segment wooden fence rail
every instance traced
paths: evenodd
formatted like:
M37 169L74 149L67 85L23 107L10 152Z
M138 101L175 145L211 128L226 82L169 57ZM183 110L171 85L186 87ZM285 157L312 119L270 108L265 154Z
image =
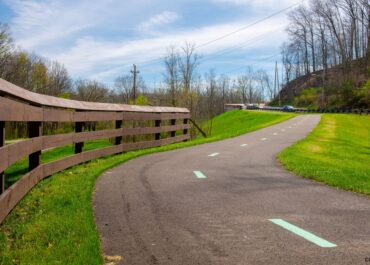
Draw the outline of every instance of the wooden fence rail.
M77 101L42 95L25 90L0 78L0 224L18 202L42 179L67 168L100 157L140 149L160 146L177 142L186 141L190 138L189 131L191 126L189 122L190 116L189 110L184 108L137 106L119 104L97 103ZM11 144L5 146L5 130L6 122L27 122L28 139ZM49 163L41 164L41 154L43 150L66 145L74 144L75 154ZM6 188L6 177L5 170L18 161L23 159L28 156L29 172L12 185ZM74 133L47 135L42 136L42 127L45 122L67 123L74 123ZM92 140L107 139L114 138L114 145L107 147L90 151L83 152L84 142ZM84 131L86 122L97 122L99 121L112 121L115 125L114 129L94 131ZM136 125L132 128L121 127L125 121L131 121L136 123L147 120L146 124L154 124L154 127ZM135 141L135 136L149 135L150 140L142 141ZM125 136L132 136L133 142L122 141Z

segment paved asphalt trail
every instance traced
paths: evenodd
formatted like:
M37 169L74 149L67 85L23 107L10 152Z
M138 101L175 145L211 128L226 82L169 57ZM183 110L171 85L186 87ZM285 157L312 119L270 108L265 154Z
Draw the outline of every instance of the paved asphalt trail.
M198 146L145 156L127 162L103 174L97 182L94 198L94 207L96 222L101 236L103 250L106 255L122 255L121 264L134 265L158 264L185 265L200 264L204 265L281 264L368 264L364 259L370 256L370 198L335 189L291 174L279 166L275 157L278 152L300 139L304 138L318 123L320 117L316 115L302 115L282 123L231 139ZM337 245L337 247L327 248L320 247L273 223L268 219L282 219ZM197 178L193 171L201 171L207 178ZM220 153L210 158L209 154Z

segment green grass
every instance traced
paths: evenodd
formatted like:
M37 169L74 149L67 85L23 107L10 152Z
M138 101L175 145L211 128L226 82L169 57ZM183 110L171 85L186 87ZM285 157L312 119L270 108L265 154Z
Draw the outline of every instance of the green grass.
M370 116L363 116L343 114L324 114L319 124L307 138L286 149L280 153L278 157L282 164L288 169L301 176L313 179L339 188L369 195L370 193Z
M212 126L213 128L209 139L197 140L200 141L219 140L240 135L248 132L272 125L285 120L296 115L278 112L250 111L230 111L216 117L212 121Z
M304 107L310 109L316 109L320 107L320 101L322 93L322 88L318 87L319 88L307 88L302 90L299 95L294 97L292 103L295 106L300 107Z
M368 108L370 104L370 79L361 87L356 87L356 85L350 82L343 82L339 87L335 88L330 86L325 89L326 101L325 105L328 110L333 109L358 108ZM291 102L294 106L307 108L310 109L317 109L321 107L322 95L322 87L315 87L313 88L306 88L302 90L299 94L292 98Z
M10 167L5 171L6 175L6 188L15 182L22 176L28 172L28 159L24 159L19 161ZM74 154L74 147L71 145L68 145L56 148L42 153L41 159L42 163L45 163L60 159L60 158L72 155ZM84 144L84 150L87 151L101 148L106 147L112 144L107 140L96 140L94 141L89 141Z
M219 140L256 130L288 119L294 116L293 114L276 113L249 111L231 111L214 118L212 136L207 138L199 138L191 141L155 148L140 150L98 159L76 166L54 175L42 181L23 198L6 219L0 227L0 264L25 264L30 265L35 264L39 265L46 264L102 264L103 260L100 250L99 238L94 220L91 200L95 179L106 170L136 157L156 152L166 151ZM50 150L45 152L42 157L44 163L73 153L72 145ZM6 173L12 173L13 180L18 178L23 169L27 166L26 161L21 161L11 167ZM87 149L94 149L109 145L109 141L94 141L85 145Z

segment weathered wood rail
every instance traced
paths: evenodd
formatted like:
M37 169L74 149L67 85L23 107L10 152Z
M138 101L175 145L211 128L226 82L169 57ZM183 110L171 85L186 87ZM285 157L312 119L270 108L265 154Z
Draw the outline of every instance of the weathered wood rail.
M138 149L154 147L189 140L189 126L190 112L184 108L136 106L129 105L85 102L58 98L34 93L23 89L0 78L0 224L9 213L24 196L40 181L44 178L69 167L100 157ZM28 134L28 139L5 146L5 125L7 121L20 122L27 122ZM5 170L13 164L28 156L29 172L5 190ZM46 164L41 164L41 154L43 150L74 143L75 154ZM75 124L75 132L71 133L42 136L42 127L44 122L55 122L60 123L67 122ZM85 141L114 138L114 145L100 149L84 152L83 147ZM85 122L97 122L100 121L115 121L115 129L95 131L84 131ZM148 127L122 128L123 121L150 121L156 126ZM123 142L123 136L137 136L140 135L153 135L153 140L134 142ZM161 138L166 131L170 137ZM168 121L168 125L162 126L164 121Z

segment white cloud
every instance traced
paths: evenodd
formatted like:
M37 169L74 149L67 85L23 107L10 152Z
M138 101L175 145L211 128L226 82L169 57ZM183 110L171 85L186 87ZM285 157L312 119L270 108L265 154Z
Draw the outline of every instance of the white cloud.
M139 29L143 31L149 31L156 30L156 28L162 26L170 24L180 19L180 15L175 12L167 11L165 11L161 13L154 16L153 16L146 21L142 22L139 26Z
M80 38L73 47L62 53L56 55L50 54L48 56L63 62L74 76L88 76L100 79L112 78L128 70L133 63L137 63L139 67L149 70L151 67L140 63L155 58L160 58L165 54L166 48L172 45L179 47L188 41L199 45L208 41L219 37L245 25L241 23L231 23L227 24L220 24L153 37L136 40L126 41L100 41L92 37L84 38ZM240 50L248 51L254 48L262 49L260 48L274 46L286 36L282 34L282 29L285 19L275 18L267 22L259 24L252 28L244 30L236 34L201 48L196 52L206 55L243 43L250 44L240 47Z
M42 56L59 61L65 65L72 77L95 78L106 81L111 80L118 75L127 72L133 63L137 63L142 72L157 71L161 62L150 65L139 63L154 58L159 58L165 54L167 47L173 45L178 47L183 45L185 41L202 44L243 27L256 20L256 17L265 17L267 12L263 8L255 12L245 12L243 18L234 17L235 21L225 22L221 14L215 13L219 18L217 24L207 17L197 17L194 13L194 21L186 16L193 15L192 5L197 9L198 2L194 0L180 0L176 1L160 0L127 0L123 1L115 0L27 0L4 0L15 14L10 24L16 41L21 46ZM277 31L282 32L281 26L286 23L285 15L281 14L245 30L201 48L197 52L206 56L210 54L256 38L261 35L267 37L265 41L254 42L240 48L239 53L254 53L256 49L266 47L277 49L286 34L272 34ZM208 0L201 3L212 11L212 6L209 1L220 4L231 4L261 6L271 4L278 10L294 0L267 1L251 0ZM174 29L172 24L180 20L182 16L188 20L182 19L179 24L186 28L178 28ZM181 2L189 7L188 14L180 4ZM264 15L256 14L263 11Z
M93 26L97 23L97 19L92 19L91 14L92 16L93 7L89 6L85 3L76 4L75 8L68 8L60 2L50 0L42 2L38 1L24 1L16 0L7 2L16 14L15 18L12 22L12 28L14 33L17 38L17 42L24 48L28 49L32 49L39 46L47 46L52 42L67 38L71 34L79 32L82 30Z
M40 47L45 48L56 47L55 43L65 43L70 41L77 37L85 34L90 30L89 34L93 34L102 29L108 30L114 27L119 27L123 24L122 17L129 17L130 14L135 14L134 11L142 8L149 0L142 0L138 1L132 0L119 1L115 0L96 0L92 1L86 0L66 0L62 1L56 0L30 0L26 1L20 0L5 0L5 2L15 14L11 22L11 27L17 42L24 48L31 50L35 49L40 51ZM135 23L127 19L124 24L126 28L131 24Z

